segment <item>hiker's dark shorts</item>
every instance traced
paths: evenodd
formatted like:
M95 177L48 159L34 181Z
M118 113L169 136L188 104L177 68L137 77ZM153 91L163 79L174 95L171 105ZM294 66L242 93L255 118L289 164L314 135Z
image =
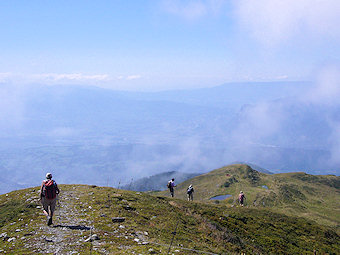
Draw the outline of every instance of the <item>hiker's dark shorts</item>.
M193 192L187 194L188 200L192 200L193 202Z
M44 197L42 197L41 202L43 207L46 212L49 212L48 207L50 207L51 214L52 213L53 213L55 209L56 205L57 198L56 200L56 198L52 199L47 199Z

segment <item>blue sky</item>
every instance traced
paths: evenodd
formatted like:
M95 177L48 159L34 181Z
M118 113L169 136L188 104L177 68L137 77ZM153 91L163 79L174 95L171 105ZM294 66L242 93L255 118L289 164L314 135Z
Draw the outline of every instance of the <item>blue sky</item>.
M171 0L149 1L13 1L0 1L0 83L21 84L83 84L123 90L157 90L216 86L226 82L243 81L312 80L317 72L330 65L338 66L340 55L340 31L337 26L340 22L340 1L334 0L255 0L207 0L185 1Z

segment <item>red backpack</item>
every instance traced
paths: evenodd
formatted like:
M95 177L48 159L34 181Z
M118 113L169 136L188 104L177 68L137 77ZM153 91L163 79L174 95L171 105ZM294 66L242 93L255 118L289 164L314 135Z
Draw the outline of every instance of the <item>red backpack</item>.
M45 198L49 199L53 199L56 198L56 185L54 181L52 180L48 180L44 182L43 190L45 197Z

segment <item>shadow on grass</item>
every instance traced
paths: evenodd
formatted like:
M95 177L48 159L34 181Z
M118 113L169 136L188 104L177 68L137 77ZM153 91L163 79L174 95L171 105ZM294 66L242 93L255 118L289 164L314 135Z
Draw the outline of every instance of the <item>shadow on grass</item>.
M69 225L55 225L52 227L57 228L67 228L73 230L90 230L91 228L86 226L76 225L77 226Z

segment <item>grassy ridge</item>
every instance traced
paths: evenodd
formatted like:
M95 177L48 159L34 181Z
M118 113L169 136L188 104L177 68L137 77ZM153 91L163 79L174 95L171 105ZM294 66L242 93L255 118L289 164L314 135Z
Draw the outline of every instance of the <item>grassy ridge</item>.
M339 232L340 220L340 177L331 175L319 176L300 173L266 174L254 170L247 165L235 164L212 171L206 174L195 177L178 185L175 191L176 198L186 199L186 189L192 183L196 191L194 195L195 200L213 203L209 198L219 195L229 194L233 196L219 203L231 206L237 205L237 197L241 189L245 193L247 200L246 202L248 206L260 208L270 208L277 212L293 216L303 216L309 219L314 220L321 224L336 227ZM161 195L168 196L168 191L155 193Z
M54 235L61 235L55 238L64 244L59 250L62 254L72 251L76 251L82 254L115 254L130 254L134 253L149 254L166 254L175 229L177 225L172 251L177 250L182 254L195 254L194 249L218 254L237 254L244 252L251 254L257 253L264 254L272 253L279 254L300 254L311 253L315 250L322 253L331 254L340 254L340 248L339 236L333 229L302 218L287 216L265 208L246 208L230 207L225 204L210 204L199 202L188 202L184 200L150 195L145 193L119 190L111 188L81 185L74 186L68 185L60 185L61 191L61 204L66 215L61 215L59 206L56 212L55 224L60 224L61 218L73 228L72 230L57 229ZM0 234L6 232L9 237L15 237L15 241L0 239L0 250L13 252L19 254L39 253L39 249L45 253L53 253L54 249L58 242L50 243L43 242L47 238L54 238L52 234L45 234L50 228L45 227L45 220L36 201L37 195L34 189L27 189L0 196L0 216L7 215L10 208L14 209L10 217L1 224ZM92 233L98 234L100 240L92 242L83 242ZM122 223L113 223L111 217L123 217L127 220ZM85 224L84 229L76 228L80 223ZM41 241L40 247L35 245ZM18 228L23 230L17 232Z

